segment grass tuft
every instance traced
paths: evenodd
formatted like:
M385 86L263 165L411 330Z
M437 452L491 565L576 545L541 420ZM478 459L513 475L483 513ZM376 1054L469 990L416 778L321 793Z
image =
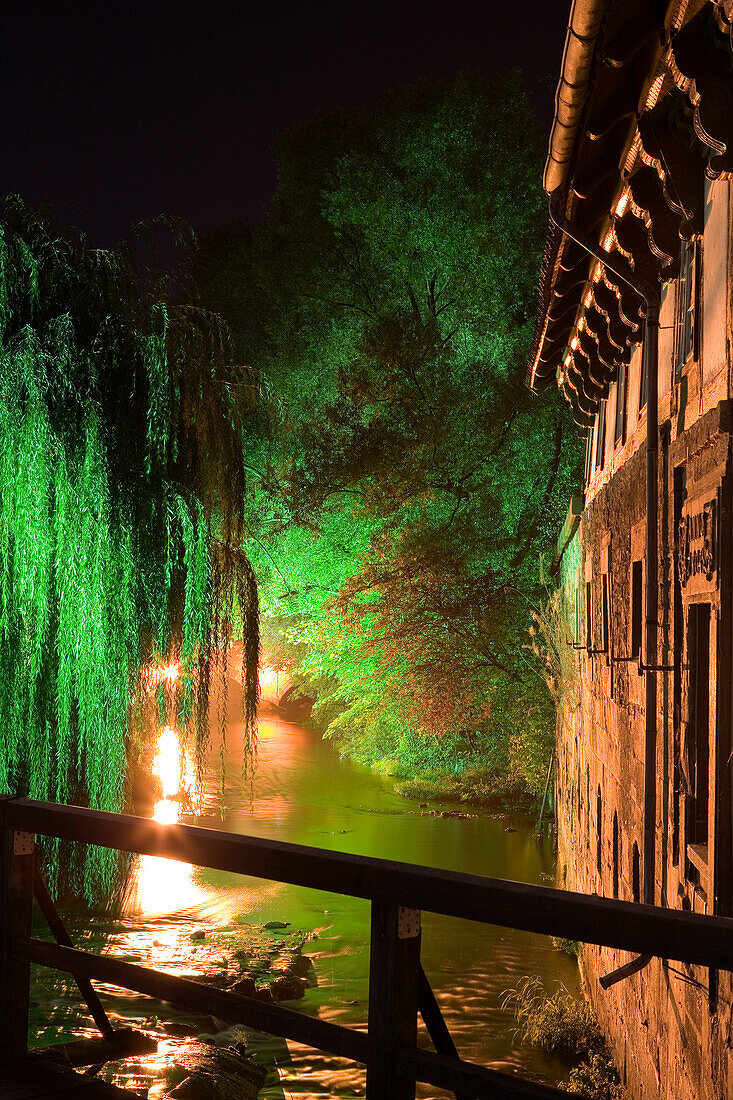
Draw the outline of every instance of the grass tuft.
M528 976L521 979L517 988L506 992L503 1005L512 1006L517 1024L517 1034L523 1042L577 1064L571 1070L566 1089L569 1093L584 1096L588 1100L624 1100L625 1093L589 1002L574 997L561 982L553 995L548 995L539 976Z

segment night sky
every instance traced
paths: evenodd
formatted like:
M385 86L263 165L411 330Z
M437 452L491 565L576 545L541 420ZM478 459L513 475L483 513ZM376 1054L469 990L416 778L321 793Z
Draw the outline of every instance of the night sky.
M132 222L164 212L181 216L198 228L224 222L260 220L275 183L273 144L279 132L325 108L364 106L392 84L449 78L467 67L492 72L508 67L524 69L548 130L570 4L544 0L503 3L493 0L340 0L318 0L193 4L152 3L42 4L12 0L3 17L0 75L0 193L18 192L28 201L59 205L63 218L89 231L101 243L109 243Z

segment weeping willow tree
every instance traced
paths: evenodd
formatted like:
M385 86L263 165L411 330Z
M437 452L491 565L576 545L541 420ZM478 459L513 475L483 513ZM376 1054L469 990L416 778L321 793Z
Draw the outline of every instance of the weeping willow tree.
M256 738L258 619L256 582L241 542L245 486L241 437L250 381L244 368L232 367L226 332L210 315L185 303L144 258L151 250L141 236L112 250L100 250L12 197L0 210L0 789L35 797L117 811L123 805L127 756L141 697L163 707L163 688L145 693L145 669L174 660L182 669L175 705L180 728L194 741L200 763L208 731L208 700L213 668L225 669L233 632L243 631L244 745L251 755ZM68 862L50 851L49 868L71 888L96 898L111 886L115 863L101 852L74 853Z

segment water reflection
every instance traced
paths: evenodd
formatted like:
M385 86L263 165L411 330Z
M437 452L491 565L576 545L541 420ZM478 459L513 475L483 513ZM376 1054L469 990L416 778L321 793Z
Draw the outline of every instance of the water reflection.
M135 868L131 907L133 912L145 914L169 913L199 905L205 896L197 884L193 866L182 862L143 855ZM162 789L162 798L155 803L153 818L161 823L174 824L178 822L184 809L190 811L193 799L194 779L190 757L179 734L169 725L161 730L153 763L153 772L160 782Z
M394 780L340 761L333 749L313 733L272 716L261 722L259 765L253 782L243 788L237 728L233 720L225 748L214 735L198 823L209 827L336 850L532 882L549 881L553 872L553 853L535 843L531 823L507 820L460 805L425 809L394 794ZM297 1010L349 1027L366 1027L369 961L369 905L361 900L144 856L139 863L136 904L123 920L108 928L107 950L147 965L194 977L222 968L221 950L214 952L216 936L277 920L312 936L304 951L314 960L318 983L297 1006ZM572 990L578 989L576 964L556 951L545 937L424 914L422 959L451 1032L463 1058L554 1083L563 1076L564 1066L518 1044L510 1011L503 1007L503 993L525 974L540 974L550 990L559 979ZM364 1095L364 1070L343 1060L249 1031L246 1042L256 1058L274 1069L260 1100L324 1100L328 1097ZM154 815L160 821L191 820L192 768L176 731L169 727L161 731L155 766L161 788ZM151 1099L164 1093L166 1068L187 1040L173 1040L158 1031L163 1044L157 1058L130 1062L104 1072L116 1084L150 1088ZM104 1002L126 1022L183 1020L167 1005L103 988ZM67 1013L69 1002L56 989L45 999ZM434 1100L449 1094L423 1086L417 1095ZM441 817L443 811L461 811L461 817ZM205 927L205 943L191 937ZM225 767L222 804L221 756ZM234 686L231 692L234 715L237 703Z

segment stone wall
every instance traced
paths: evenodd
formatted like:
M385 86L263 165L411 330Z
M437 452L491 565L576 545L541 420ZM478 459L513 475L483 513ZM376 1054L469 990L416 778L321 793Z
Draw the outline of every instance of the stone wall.
M724 399L692 422L673 407L673 391L661 427L659 466L659 662L675 666L675 672L658 674L655 904L707 913L733 914L730 757L731 633L731 506L733 502L730 466L731 403ZM616 660L632 655L634 577L643 576L645 541L645 455L642 435L636 436L635 448L588 501L578 530L562 558L561 573L568 625L578 646L573 685L568 687L558 721L557 800L560 880L568 889L641 901L643 877L644 790L644 680L635 661ZM582 951L589 995L616 1056L620 1072L634 1100L721 1100L733 1096L733 989L730 973L710 974L707 969L654 960L641 972L604 992L597 979L630 959L627 953L588 947ZM689 737L695 660L689 633L702 605L706 627L709 693L709 790L705 804L690 795ZM707 834L693 813L707 814Z

